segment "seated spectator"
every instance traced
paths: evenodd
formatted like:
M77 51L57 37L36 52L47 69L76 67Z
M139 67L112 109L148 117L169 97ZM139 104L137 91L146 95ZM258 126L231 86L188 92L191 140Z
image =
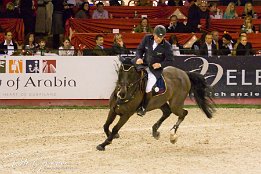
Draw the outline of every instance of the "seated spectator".
M169 0L167 4L169 6L183 6L183 0Z
M212 43L216 45L218 51L219 48L219 44L220 46L222 42L223 41L219 40L219 32L217 31L212 31L211 34L213 38Z
M87 19L91 18L91 16L89 11L90 9L89 2L83 2L81 5L81 9L76 13L75 18L80 18Z
M109 14L107 10L104 10L104 4L102 2L99 2L96 4L96 8L98 9L94 10L92 17L94 19L109 19Z
M17 9L15 7L14 3L10 2L6 4L6 12L2 14L4 15L1 17L6 18L18 18L19 16Z
M137 33L152 33L153 31L153 30L150 26L149 21L148 23L148 18L142 18L139 25L134 29L134 32Z
M40 46L35 42L35 34L33 33L28 33L25 39L24 45L24 49L30 51L31 53L35 53L37 48Z
M17 50L17 44L12 40L13 38L12 32L8 31L6 32L5 33L5 38L4 42L0 43L0 54L4 54L11 55Z
M153 6L153 1L149 0L139 0L137 4L137 6Z
M255 33L255 27L252 23L252 17L250 16L246 16L244 22L243 26L242 24L241 27L241 31L245 31L247 33Z
M44 54L47 53L49 52L49 50L46 46L46 40L43 38L42 37L39 41L39 46L37 50L37 54L41 55L42 56L46 55Z
M243 18L247 16L251 16L253 18L257 18L257 15L253 8L253 7L252 3L249 2L245 4L244 10L242 15L242 19Z
M216 45L212 42L213 38L212 34L207 34L205 38L205 42L202 46L201 44L200 51L200 55L205 56L211 57L212 56L217 55L217 49Z
M125 45L123 41L122 35L120 34L115 34L112 47L112 50L115 55L126 54L130 53L129 52Z
M221 55L232 55L232 53L235 43L232 39L232 37L228 34L224 34L222 37L222 44L220 46L220 51L219 51Z
M227 7L224 14L223 18L226 19L233 19L238 18L238 13L237 15L235 4L232 2L230 2Z
M169 26L165 26L167 33L182 33L186 32L186 28L184 24L183 23L178 21L178 17L176 15L172 15L170 18L170 21Z
M172 46L173 51L173 55L176 56L180 56L183 50L182 51L183 47L179 44L178 39L176 36L177 35L172 34L170 37L169 42Z
M94 55L99 56L103 56L107 55L105 50L104 49L103 42L104 44L104 37L101 35L96 35L95 39L96 45L93 49L93 51Z
M70 40L69 38L64 38L63 42L63 46L59 47L59 55L62 56L73 56L75 53L74 48L75 47L71 45Z
M217 8L217 3L212 2L210 3L209 4L209 14L211 19L215 19L218 11L219 11L221 10Z
M239 56L245 56L252 55L254 54L252 48L252 44L248 42L247 41L247 37L245 36L241 36L239 39L240 42L238 44L236 50L236 55Z

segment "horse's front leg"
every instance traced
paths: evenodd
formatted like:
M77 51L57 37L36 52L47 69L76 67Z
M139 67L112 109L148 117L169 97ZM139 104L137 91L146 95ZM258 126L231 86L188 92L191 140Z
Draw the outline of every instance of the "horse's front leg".
M107 137L109 137L111 133L109 129L109 127L113 122L115 119L117 114L113 111L115 110L111 108L108 115L107 119L103 127L104 129L104 131ZM117 134L115 138L117 138L120 136L118 135Z
M130 115L122 115L120 118L120 120L118 122L113 128L111 133L108 137L103 143L98 145L96 148L97 150L104 151L106 146L110 144L111 144L112 141L118 133L118 132L123 125L127 122L130 117Z
M160 107L160 108L163 113L162 117L153 125L152 130L152 134L155 139L159 139L160 135L160 132L157 131L161 125L171 114L172 113L170 108L168 104L166 102L164 105Z

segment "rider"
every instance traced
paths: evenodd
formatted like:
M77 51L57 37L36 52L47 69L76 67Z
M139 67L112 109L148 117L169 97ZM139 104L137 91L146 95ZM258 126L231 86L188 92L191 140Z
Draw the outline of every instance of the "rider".
M174 58L172 48L170 44L167 40L164 39L166 32L166 31L165 27L161 25L158 25L154 28L153 35L146 35L142 40L137 49L136 56L134 60L134 62L137 66L142 65L146 66L146 70L148 74L148 79L146 89L146 93L143 98L142 104L141 105L139 109L138 107L137 113L140 117L141 116L145 115L148 102L148 97L149 99L151 95L151 91L156 82L161 76L162 71L164 67L171 65L173 65Z

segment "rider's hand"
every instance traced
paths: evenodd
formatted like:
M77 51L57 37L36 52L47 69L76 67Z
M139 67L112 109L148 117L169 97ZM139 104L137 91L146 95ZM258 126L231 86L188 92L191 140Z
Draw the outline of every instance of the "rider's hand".
M143 64L143 59L139 58L136 60L136 64L141 65L139 64Z
M155 63L151 66L155 69L161 68L161 64L159 63Z

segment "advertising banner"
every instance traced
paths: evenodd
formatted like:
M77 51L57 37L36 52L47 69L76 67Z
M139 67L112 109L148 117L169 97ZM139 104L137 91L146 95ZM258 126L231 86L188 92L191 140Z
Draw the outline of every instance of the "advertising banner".
M236 56L238 57L225 56L221 57L219 56L217 57L210 57L206 58L202 57L175 57L175 66L187 71L200 73L204 75L209 85L213 86L213 94L215 97L226 98L261 98L261 57L257 56Z
M4 57L0 57L0 99L108 99L114 88L117 78L117 74L116 69L118 58L117 56L91 57L78 56L73 57L61 56L8 56Z
M109 99L111 93L115 87L117 79L117 67L119 63L117 56L68 56L7 56L5 57L0 57L0 99ZM261 98L261 57L255 56L234 57L230 56L218 57L209 57L181 56L175 57L174 66L186 71L195 72L203 74L207 81L207 83L213 87L212 95L218 98Z

